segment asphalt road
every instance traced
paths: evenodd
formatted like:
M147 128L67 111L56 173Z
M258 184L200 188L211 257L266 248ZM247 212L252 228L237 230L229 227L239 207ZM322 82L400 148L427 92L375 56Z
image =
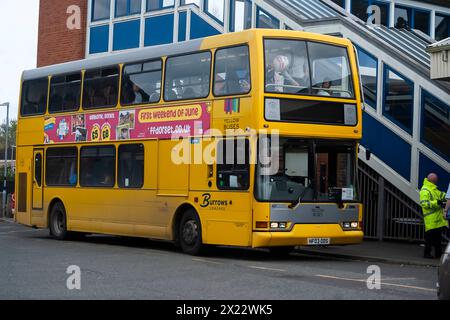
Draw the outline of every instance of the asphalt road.
M230 248L214 248L208 255L201 257L192 257L177 251L171 243L151 241L146 239L137 239L95 235L76 241L57 241L50 238L47 230L35 230L9 222L0 222L0 299L160 299L189 300L205 299L244 300L339 299L361 299L366 300L389 299L436 299L437 269L432 267L418 267L345 260L294 254L284 258L274 258L267 251ZM69 276L66 272L68 267L74 265L79 266L81 273L81 290L69 290L66 283ZM381 269L381 289L369 290L366 281L371 274L367 274L368 267L375 264Z

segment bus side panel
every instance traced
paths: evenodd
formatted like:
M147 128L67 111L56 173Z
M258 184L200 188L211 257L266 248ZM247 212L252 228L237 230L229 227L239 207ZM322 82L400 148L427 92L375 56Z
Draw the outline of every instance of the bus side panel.
M16 186L16 209L15 220L19 223L26 225L31 226L31 198L32 192L31 188L32 182L32 171L31 164L32 166L33 148L31 147L18 147L17 149Z

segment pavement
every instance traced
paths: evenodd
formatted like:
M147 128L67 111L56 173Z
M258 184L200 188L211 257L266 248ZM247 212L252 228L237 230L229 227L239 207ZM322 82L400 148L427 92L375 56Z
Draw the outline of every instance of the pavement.
M424 248L422 244L416 243L395 242L367 240L358 245L321 247L299 247L296 251L304 253L319 256L326 256L340 258L376 262L380 262L404 265L427 266L438 267L440 263L440 259L427 259L423 258Z

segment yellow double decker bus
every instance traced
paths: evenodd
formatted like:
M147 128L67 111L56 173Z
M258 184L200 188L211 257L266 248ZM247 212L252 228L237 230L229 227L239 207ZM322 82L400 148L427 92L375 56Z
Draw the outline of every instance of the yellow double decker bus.
M359 243L362 239L362 206L359 200L357 178L357 150L362 131L361 96L355 49L349 40L305 32L257 29L98 57L23 72L17 134L16 205L16 222L39 228L48 228L55 239L64 239L75 234L98 233L175 241L188 254L198 254L205 245L219 245L268 248L275 252L288 252L298 245L330 245Z

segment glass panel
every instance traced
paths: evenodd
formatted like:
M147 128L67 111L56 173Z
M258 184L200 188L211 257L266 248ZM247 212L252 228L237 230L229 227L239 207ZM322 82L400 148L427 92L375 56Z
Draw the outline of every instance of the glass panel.
M76 73L70 75L53 77L51 80L50 91L49 112L53 113L78 110L80 105L81 87L81 73Z
M280 28L280 24L279 20L274 17L260 8L258 6L257 11L257 17L256 26L257 28L274 29L278 29Z
M81 186L92 187L113 187L115 183L115 146L105 146L103 147L84 147L81 149L80 160L80 182Z
M330 0L343 8L345 8L345 0Z
M46 78L24 81L22 88L21 107L21 116L44 114L46 110L47 105L48 87L48 79Z
M158 102L160 100L162 75L162 62L160 61L152 61L138 64L126 65L123 70L121 104L126 105Z
M195 4L196 5L199 7L200 7L200 4L201 0L181 0L181 5Z
M424 93L422 101L422 109L423 115L421 132L422 142L430 146L434 150L448 160L450 160L450 106L427 93Z
M436 14L436 20L435 35L435 39L438 41L445 39L450 36L450 16L440 15L441 14Z
M127 15L137 14L141 12L141 0L116 0L116 9L115 13L116 17L119 17Z
M173 57L168 59L166 65L165 94L165 100L169 101L198 98L204 98L209 95L211 60L211 52L204 52L188 55Z
M395 28L402 29L409 29L411 26L411 9L409 8L397 6L395 8L395 14L394 18Z
M38 186L41 187L42 185L42 156L39 152L35 157L35 168L34 166L35 174L35 180Z
M378 63L377 59L368 54L364 50L358 49L358 55L360 67L360 71L363 88L365 102L372 107L376 109L377 105L377 77Z
M75 186L77 183L77 165L78 167L77 158L77 148L49 148L46 153L46 184L50 186Z
M355 151L354 147L346 147L336 146L330 143L318 143L316 147L317 159L316 171L317 183L317 200L322 201L332 201L336 202L347 201L352 201L356 200L355 179Z
M134 144L130 145L122 145L119 147L118 164L118 184L120 188L142 188L144 181L144 146L141 144Z
M215 64L215 71L214 94L218 96L240 94L248 93L251 87L249 57L248 46L240 46L242 47L237 47L218 50L216 53Z
M93 0L92 5L92 21L96 21L100 20L109 19L110 17L111 0Z
M86 109L113 107L117 105L118 97L118 89L119 71L117 67L111 67L109 68L86 71L84 80L83 99L83 108Z
M241 31L246 29L250 29L252 25L252 2L249 0L232 0L231 3L230 31L235 32Z
M225 1L223 0L206 0L206 6L205 11L214 17L214 18L223 23L224 19L224 11Z
M246 139L231 139L229 140L223 140L219 141L217 149L217 187L220 189L226 189L247 190L249 187L249 182L250 166L249 168L250 156L249 141Z
M354 97L353 84L349 63L347 49L342 47L310 42L308 44L308 48L310 61L312 85L312 90L314 94L322 96L329 96L346 98L350 98Z
M355 145L351 143L306 140L294 138L281 138L278 142L269 140L267 144L261 138L258 145L266 150L270 150L268 159L258 164L256 184L256 198L262 201L279 202L300 202L323 201L327 202L356 201L357 197L356 182ZM261 152L267 154L265 150Z
M389 67L385 66L384 107L383 113L391 118L395 122L402 127L408 132L412 133L413 103L413 99L414 87L412 82L393 71Z
M388 25L389 15L389 4L377 1L369 0L360 0L356 1L351 1L351 13L356 16L363 21L367 23L369 18L367 13L369 6L375 5L379 7L380 11L380 15L381 21L374 23L379 23L386 26ZM373 11L370 12L373 14Z
M266 87L266 92L280 93L301 94L310 94L310 75L307 55L306 42L293 40L265 40Z
M146 0L147 2L147 11L159 10L162 9L175 6L174 5L174 1L176 0Z
M413 28L421 31L425 33L425 34L429 34L430 28L430 12L417 10L414 10L414 26Z

